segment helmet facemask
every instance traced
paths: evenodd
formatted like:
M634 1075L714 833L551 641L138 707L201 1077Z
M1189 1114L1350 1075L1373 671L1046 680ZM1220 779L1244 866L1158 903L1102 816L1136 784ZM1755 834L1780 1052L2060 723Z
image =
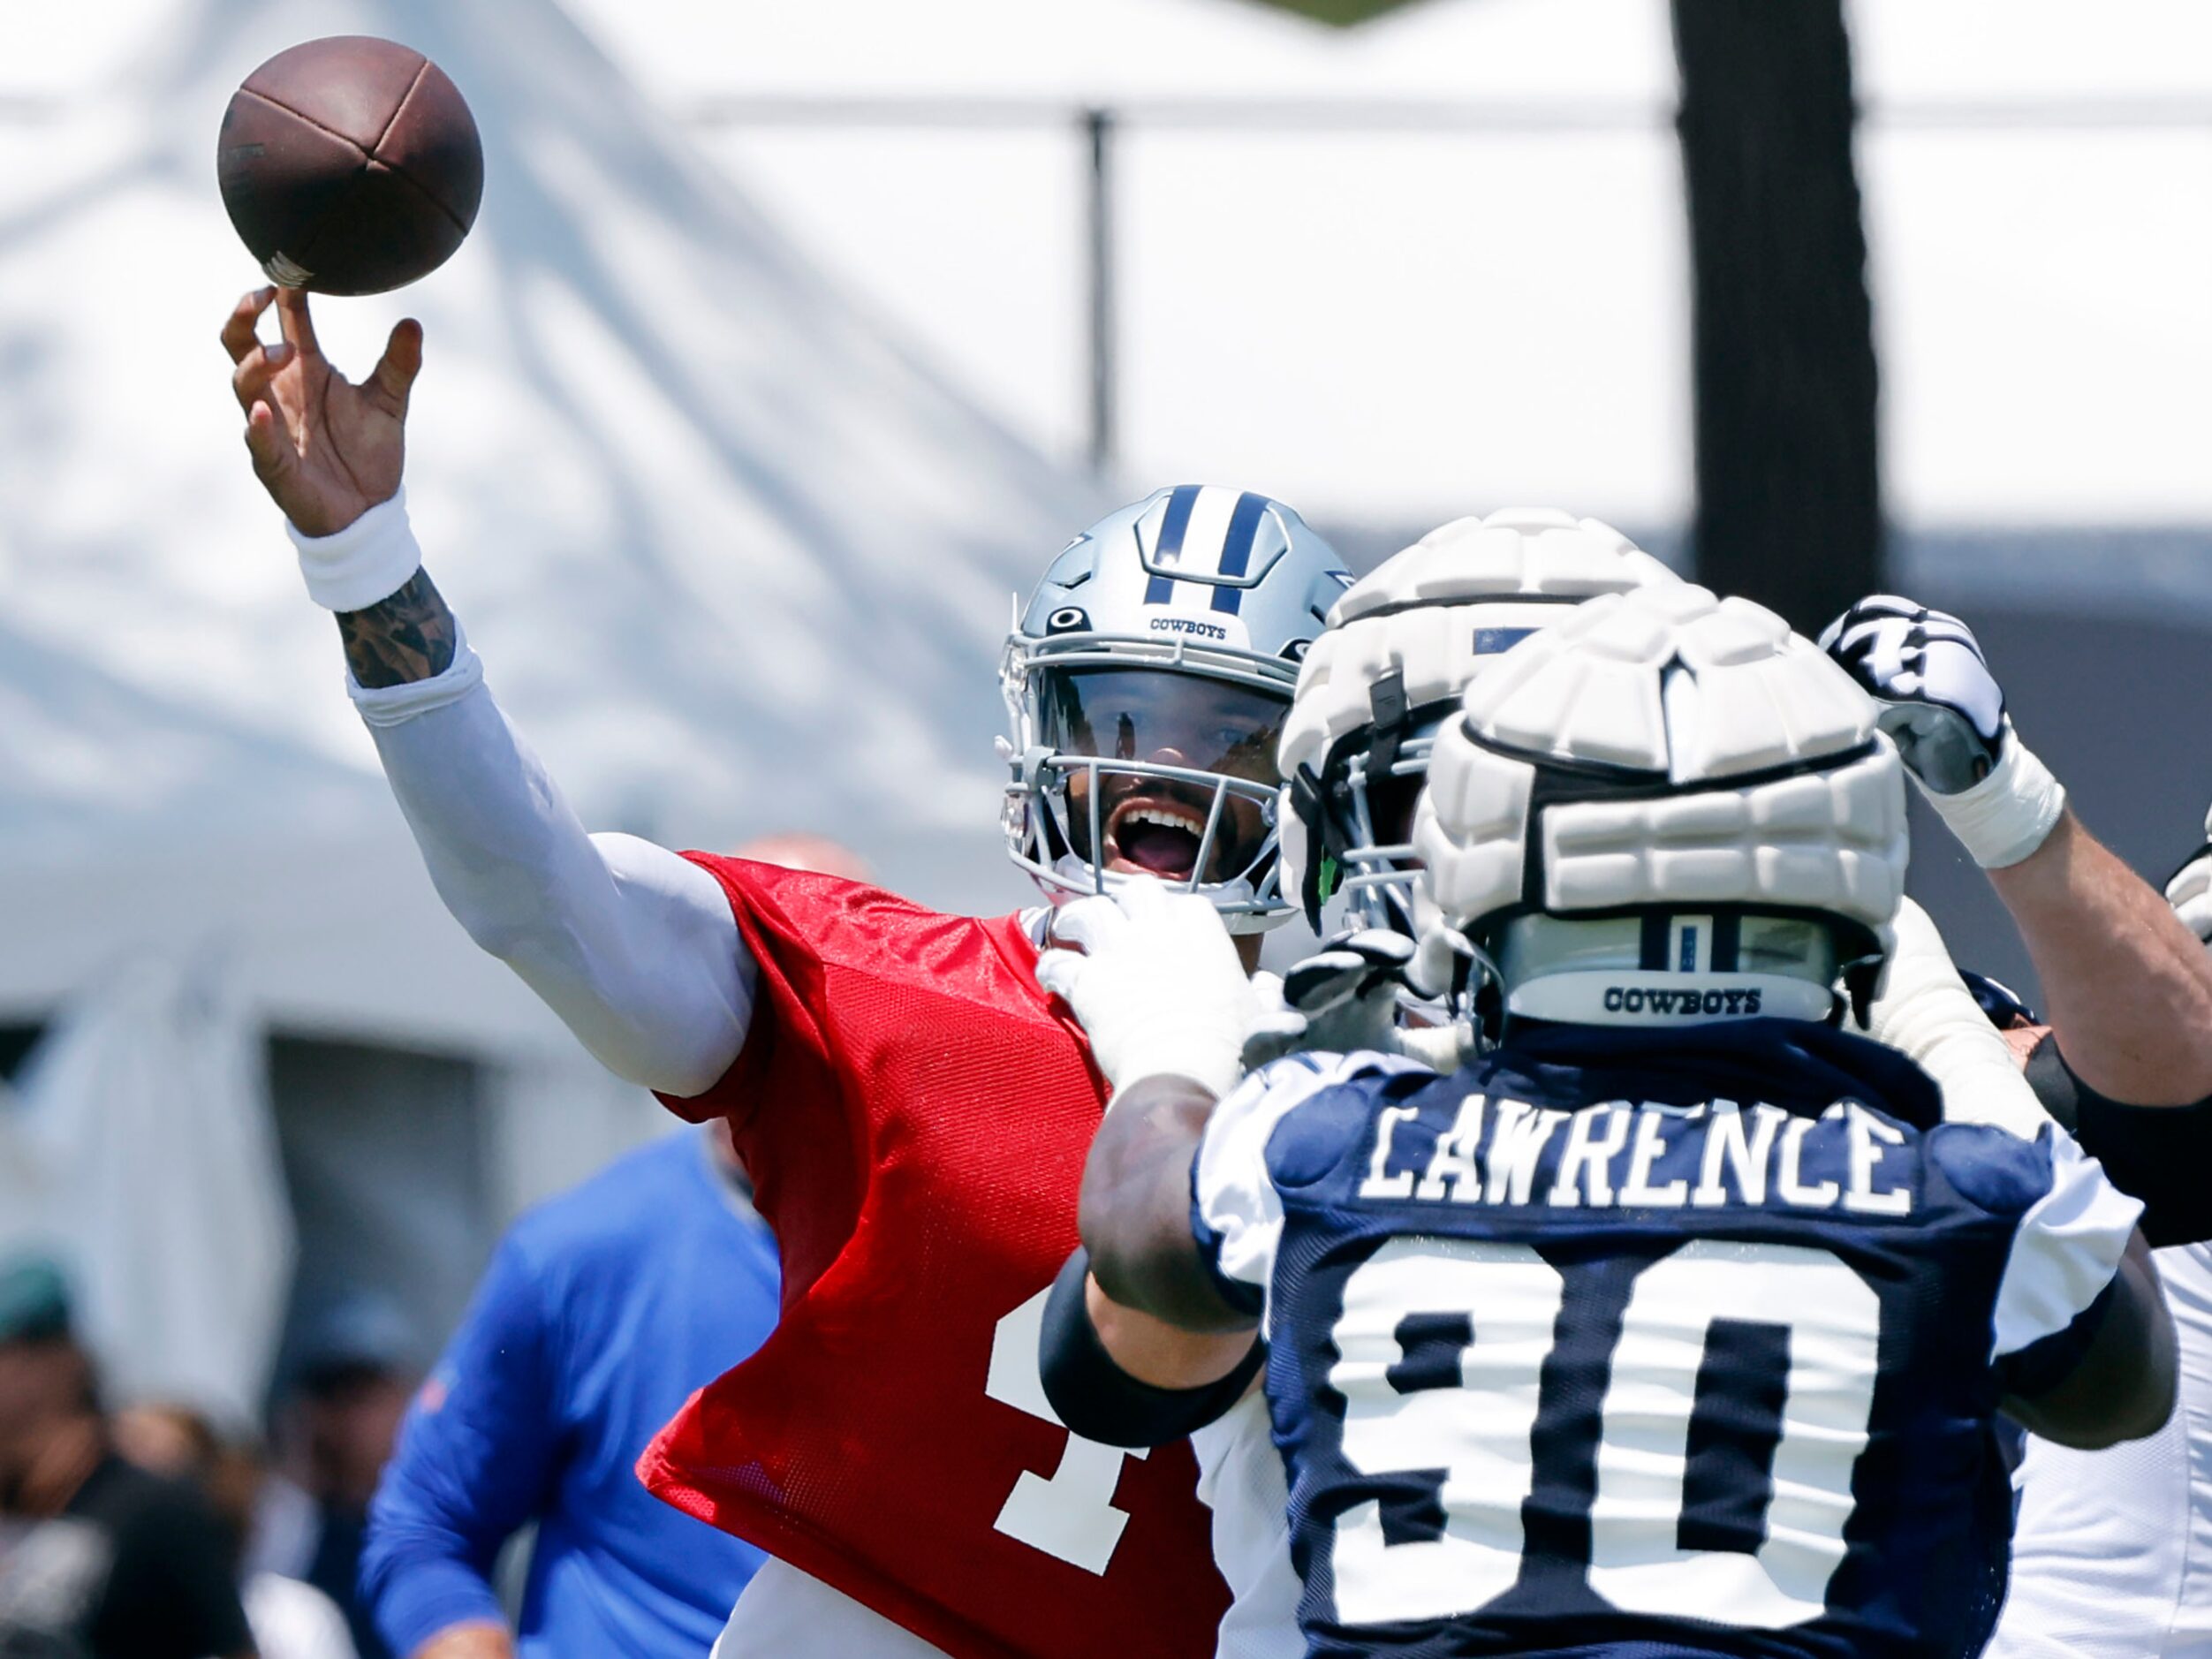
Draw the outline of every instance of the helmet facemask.
M1413 937L1413 884L1418 867L1412 840L1413 814L1426 775L1436 729L1446 714L1442 710L1412 723L1411 736L1396 728L1363 728L1342 740L1326 760L1317 785L1309 772L1292 783L1286 794L1307 829L1308 845L1319 851L1299 898L1317 930L1322 905L1341 893L1348 927L1386 929Z
M1329 612L1329 626L1305 658L1281 760L1287 781L1284 816L1285 881L1318 932L1328 899L1344 894L1349 925L1419 936L1413 913L1412 802L1422 782L1436 729L1457 711L1467 684L1592 595L1677 580L1667 569L1608 526L1555 511L1521 508L1453 520L1397 554L1345 593Z
M1014 857L1056 898L1111 891L1117 879L1143 875L1210 900L1233 932L1268 926L1284 913L1277 886L1276 746L1289 704L1288 673L1255 672L1248 663L1205 663L1203 651L1067 635L1011 648L1006 672L1009 705L1022 739L1008 793L1006 828Z
M1233 933L1255 931L1287 919L1292 911L1279 890L1276 750L1302 656L1351 579L1333 550L1287 506L1250 491L1187 484L1160 491L1097 522L1064 549L1017 617L1002 665L1002 686L1014 731L999 748L1011 768L1004 823L1010 854L1053 900L1112 891L1118 882L1146 875L1208 899Z

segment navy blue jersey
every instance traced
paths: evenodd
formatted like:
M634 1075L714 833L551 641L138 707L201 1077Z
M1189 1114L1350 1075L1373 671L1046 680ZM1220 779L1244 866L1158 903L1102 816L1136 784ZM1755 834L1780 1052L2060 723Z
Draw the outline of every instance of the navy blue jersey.
M1979 1653L2003 1596L2010 1493L1991 1436L1999 1396L2063 1376L2092 1337L2139 1210L2056 1128L2032 1143L1987 1125L1942 1123L1934 1083L1891 1050L1801 1022L1748 1020L1666 1033L1545 1030L1445 1078L1381 1056L1296 1057L1254 1075L1218 1109L1193 1167L1193 1228L1227 1294L1266 1319L1269 1409L1290 1474L1292 1553L1305 1586L1299 1617L1314 1655L1842 1659Z

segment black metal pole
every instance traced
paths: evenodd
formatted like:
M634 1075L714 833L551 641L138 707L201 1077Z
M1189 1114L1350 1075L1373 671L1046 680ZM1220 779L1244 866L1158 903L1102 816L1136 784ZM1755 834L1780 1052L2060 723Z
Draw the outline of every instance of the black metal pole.
M1089 455L1094 469L1103 473L1112 466L1117 448L1117 354L1112 152L1117 122L1112 110L1093 107L1082 112L1081 125L1088 144L1087 240L1088 268Z
M1882 534L1876 457L1876 378L1860 198L1852 157L1854 113L1848 38L1839 0L1672 0L1675 41L1683 87L1679 119L1692 250L1696 511L1694 542L1698 579L1720 592L1741 594L1776 610L1800 631L1815 631L1855 598L1882 587Z

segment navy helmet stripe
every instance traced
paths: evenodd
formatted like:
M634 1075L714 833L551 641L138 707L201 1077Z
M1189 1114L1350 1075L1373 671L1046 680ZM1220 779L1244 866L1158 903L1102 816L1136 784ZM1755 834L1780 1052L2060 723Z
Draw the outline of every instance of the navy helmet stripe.
M1252 492L1242 492L1231 514L1218 568L1221 577L1239 579L1246 573L1257 532L1269 504L1266 497Z
M1186 484L1171 489L1154 555L1155 563L1165 563L1179 554L1201 486ZM1143 603L1162 605L1171 602L1174 579L1156 572L1148 580Z
M1241 578L1246 572L1257 535L1268 505L1267 497L1250 492L1242 492L1232 512L1218 569L1223 578ZM1236 614L1240 607L1242 588L1216 585L1211 606L1216 612Z
M1716 972L1739 972L1741 917L1734 913L1721 911L1714 916L1710 967Z

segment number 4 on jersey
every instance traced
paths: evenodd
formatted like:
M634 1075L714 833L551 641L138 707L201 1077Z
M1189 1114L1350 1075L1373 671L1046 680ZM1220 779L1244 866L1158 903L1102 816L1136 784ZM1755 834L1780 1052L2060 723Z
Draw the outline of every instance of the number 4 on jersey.
M1059 1463L1049 1479L1023 1470L996 1520L995 1530L1092 1573L1103 1575L1130 1517L1112 1503L1125 1458L1147 1455L1095 1443L1070 1433ZM1063 1426L1046 1398L1038 1359L1043 1309L1049 1294L1049 1286L1001 1319L995 1329L986 1385L986 1396L1059 1428Z

